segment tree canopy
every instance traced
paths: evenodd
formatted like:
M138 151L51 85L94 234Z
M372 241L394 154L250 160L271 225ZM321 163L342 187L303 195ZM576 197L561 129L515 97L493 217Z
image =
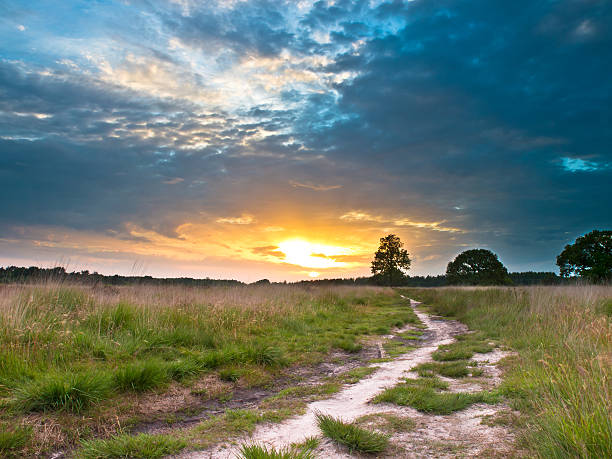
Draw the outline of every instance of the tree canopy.
M402 248L403 244L398 236L391 234L380 239L380 245L374 256L371 266L371 270L377 282L386 285L400 285L405 278L405 273L410 267L411 262L408 252Z
M507 270L494 253L489 250L483 249L472 249L463 252L456 257L453 261L448 264L446 274L448 284L477 285L508 285L512 283Z
M568 244L557 258L557 265L559 266L561 276L565 277L580 276L596 282L606 281L612 279L612 231L608 230L602 231L594 230L589 233L577 238L573 244Z

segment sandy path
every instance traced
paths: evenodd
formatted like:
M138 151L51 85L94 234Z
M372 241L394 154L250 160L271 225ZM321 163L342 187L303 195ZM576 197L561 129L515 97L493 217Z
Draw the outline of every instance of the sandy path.
M310 403L305 414L288 420L279 424L260 425L246 442L264 444L275 447L285 447L293 443L298 443L311 436L319 436L320 432L316 425L315 416L316 412L338 416L347 422L367 414L391 410L386 410L380 406L367 404L372 398L386 388L396 385L416 365L431 360L431 355L440 345L452 342L452 336L466 331L466 327L458 322L445 320L437 320L415 309L417 316L427 326L428 336L423 346L388 362L374 364L380 368L375 373L355 384L349 386L331 398ZM225 445L212 450L187 453L179 457L193 459L200 458L236 459L239 448L234 445ZM330 445L322 445L325 450L325 457L353 457L340 452ZM419 303L410 299L412 308Z

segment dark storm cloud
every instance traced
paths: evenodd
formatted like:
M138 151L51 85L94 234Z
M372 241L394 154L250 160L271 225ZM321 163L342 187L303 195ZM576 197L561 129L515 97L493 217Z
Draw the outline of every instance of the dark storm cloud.
M197 115L193 106L187 103L143 97L138 94L67 73L42 76L33 72L25 72L17 65L5 62L0 64L0 174L1 223L61 225L82 229L104 229L116 227L126 220L160 226L172 214L192 211L194 200L200 200L210 192L208 182L225 175L222 157L218 153L230 144L239 142L257 123L245 126L224 115ZM199 130L212 139L208 147L180 151ZM142 130L151 130L152 138L144 138L138 133Z
M396 34L371 40L357 56L351 54L336 60L330 69L360 71L360 77L339 86L340 110L355 115L350 121L338 123L307 145L315 148L325 146L331 158L358 163L395 174L394 190L405 209L428 202L448 216L458 212L468 217L467 225L481 234L474 237L474 243L487 243L506 251L515 261L530 254L535 246L550 256L557 248L550 248L550 241L558 245L572 235L594 226L612 224L607 199L612 183L611 135L612 83L608 77L612 71L610 26L612 9L608 2L445 2L415 1L393 10L404 17L407 25ZM561 157L588 158L601 166L600 171L572 172L561 168ZM396 202L388 201L382 205L397 209Z
M455 236L457 244L489 245L517 266L551 259L577 233L612 224L609 200L612 180L612 79L612 7L608 1L395 1L385 2L355 1L317 2L301 11L295 2L255 0L224 8L196 2L136 2L133 9L123 4L119 28L107 34L122 40L81 51L88 56L67 66L61 50L37 55L29 49L1 51L0 70L0 225L58 225L76 229L119 230L128 220L172 237L175 226L185 220L239 214L246 209L264 209L290 198L294 207L320 205L327 219L357 209L379 217L381 229L403 215L465 231ZM291 85L271 79L257 85L248 80L229 81L245 68L234 66L249 59L267 69L266 78L278 76L289 65ZM222 94L223 109L200 96L220 84L237 84L236 89ZM583 160L587 166L570 171L564 158ZM197 52L208 58L192 68L187 65ZM255 101L232 104L225 99L246 95ZM37 31L40 48L48 32ZM315 188L332 190L311 198ZM150 84L163 69L171 72ZM175 38L185 49L168 46ZM257 98L258 90L275 95ZM126 83L119 71L130 73ZM312 58L325 58L321 65Z

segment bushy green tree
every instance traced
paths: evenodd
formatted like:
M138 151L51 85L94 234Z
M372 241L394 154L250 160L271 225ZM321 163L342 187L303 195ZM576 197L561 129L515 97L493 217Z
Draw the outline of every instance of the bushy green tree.
M398 236L391 234L380 239L380 245L374 256L371 266L371 270L377 283L388 285L400 285L406 277L405 273L410 267L411 262L408 252L402 248L403 244Z
M462 252L454 260L448 264L446 272L447 279L447 283L453 285L510 285L512 283L507 270L494 253L489 250L483 249L473 249Z
M580 276L596 282L612 280L612 231L608 230L602 231L594 230L589 233L577 238L574 244L568 244L562 252L557 258L556 262L560 269L560 274L565 277Z

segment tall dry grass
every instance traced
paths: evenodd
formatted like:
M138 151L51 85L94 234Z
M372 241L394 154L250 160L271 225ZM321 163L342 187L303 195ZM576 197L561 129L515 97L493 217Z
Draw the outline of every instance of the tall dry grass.
M387 333L391 327L418 320L391 289L369 287L255 286L218 287L155 286L126 286L122 287L70 285L51 282L34 285L0 285L0 429L20 423L28 426L29 416L50 417L67 432L87 420L87 426L80 426L75 436L80 438L82 431L101 430L97 423L114 417L130 399L130 393L154 390L162 394L171 382L188 387L205 373L232 380L243 378L249 388L269 384L284 374L283 366L309 365L322 361L332 348L354 353L360 349L361 336ZM58 444L35 445L37 440L32 440L26 450L39 452ZM105 413L103 418L92 415L94 406L97 413Z
M485 331L490 337L498 339L517 351L518 355L511 363L502 388L505 394L511 398L514 407L523 411L529 418L523 438L527 447L541 458L598 457L612 457L612 286L559 286L551 287L487 288L475 289L451 288L411 290L410 294L429 304L439 314L456 317L474 329Z

